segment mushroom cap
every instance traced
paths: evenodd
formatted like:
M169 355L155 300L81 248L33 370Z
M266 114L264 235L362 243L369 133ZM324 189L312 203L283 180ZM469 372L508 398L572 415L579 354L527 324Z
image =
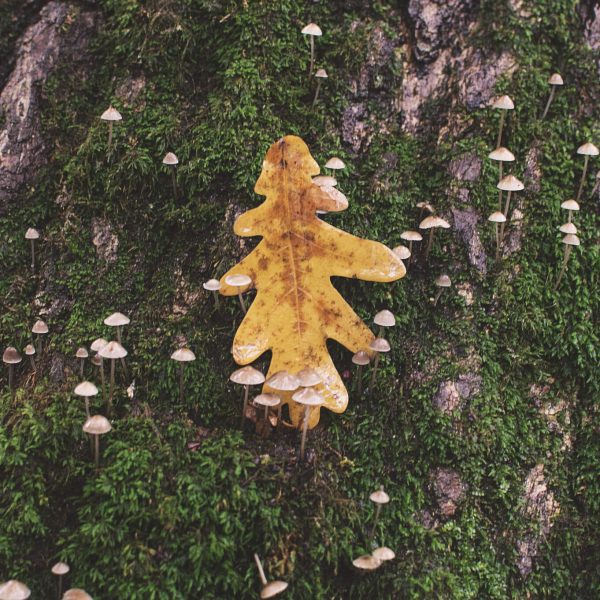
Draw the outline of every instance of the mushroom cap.
M180 348L173 352L170 358L178 362L188 362L196 360L196 355L188 348Z
M433 213L435 212L435 208L429 203L425 201L421 201L416 204L416 207L423 210L427 210L428 212Z
M361 366L368 365L370 362L370 358L367 352L360 350L353 355L352 359L352 363Z
M396 256L402 260L404 260L410 258L411 254L409 248L403 245L399 245L395 247L392 250Z
M93 365L97 366L101 366L103 363L102 358L96 353L91 357L90 361Z
M248 286L252 283L252 279L248 275L242 274L234 274L228 275L225 279L225 284L235 287L243 287Z
M408 231L405 231L400 234L400 238L407 241L422 241L422 236L419 232L411 230L406 230Z
M110 121L118 121L122 120L122 117L118 110L117 110L111 106L104 111L100 117L101 120Z
M383 486L381 487L370 495L369 498L371 501L377 504L385 504L389 503L390 499L389 495L385 492Z
M514 109L514 104L511 98L507 94L499 97L492 103L492 107L498 109L506 110L510 110Z
M27 344L24 349L24 353L28 356L34 355L36 352L35 347L31 344Z
M573 199L570 199L565 201L561 204L561 208L572 211L579 211L580 207L577 201Z
M553 73L550 77L548 81L550 85L560 86L564 85L564 82L562 76L558 73Z
M122 326L126 325L130 323L130 319L123 314L119 312L115 312L108 317L104 319L104 324L108 326Z
M112 359L112 360L126 357L128 353L123 346L116 341L111 341L99 351L98 350L98 355L103 358Z
M246 366L235 371L231 374L230 379L232 382L244 385L259 385L266 381L263 373L251 366Z
M322 406L325 401L322 395L313 388L307 387L308 388L303 388L295 392L292 396L292 400L298 403L303 405L312 407L317 406Z
M600 152L600 151L594 144L590 142L586 142L577 149L577 154L592 156L597 156Z
M372 350L379 353L385 353L390 351L391 349L389 342L383 338L375 338L370 342L369 347Z
M515 157L513 153L504 147L498 147L487 156L492 160L504 162L510 162L515 161Z
M77 357L75 358L86 358L90 355L85 347L79 347L76 352L75 356Z
M88 381L84 381L79 383L74 390L74 393L79 396L85 397L89 397L94 396L98 394L98 390L96 386L92 383Z
M345 164L340 158L334 156L329 159L325 164L325 168L331 169L334 170L339 170L344 169L346 165Z
M100 435L107 433L112 429L110 422L104 416L100 415L95 415L86 420L83 426L83 431L89 434Z
M90 349L95 352L98 352L108 344L107 340L103 338L96 338L98 339L94 340L90 346Z
M317 385L323 381L321 375L315 370L311 368L304 368L296 374L297 377L300 383L300 387L308 387Z
M180 162L179 161L177 157L174 153L170 152L168 152L163 158L162 163L166 165L176 165Z
M281 400L279 396L275 394L264 393L260 394L253 399L254 404L262 406L272 407L276 406L280 404Z
M68 564L63 562L58 562L51 568L51 572L56 575L63 575L69 572L70 568Z
M396 322L395 317L391 311L385 309L380 311L375 315L374 320L374 324L384 327L391 327L395 326Z
M61 600L93 600L92 598L85 590L77 588L73 588L66 591L63 596Z
M35 334L47 334L49 330L48 326L45 322L41 320L37 320L34 324L31 331Z
M271 388L280 391L296 391L300 386L300 381L297 376L292 374L284 370L282 370L275 373L266 381L266 385Z
M385 547L378 547L372 552L372 556L377 559L381 561L388 561L394 559L396 555L390 548L383 546Z
M334 177L326 175L320 175L312 178L313 183L314 183L320 187L334 187L337 185L337 181Z
M40 235L38 231L34 228L28 228L26 231L25 235L25 239L33 240L38 239L39 239Z
M419 229L442 228L446 228L444 229L450 228L450 224L447 221L436 215L430 215L421 221L419 225Z
M488 221L496 223L501 223L506 222L507 219L501 211L495 211L488 217Z
M436 278L435 282L436 286L441 287L451 287L451 281L450 277L446 274L443 274Z
M572 223L566 223L562 225L561 225L559 229L560 232L567 234L576 234L577 230L576 226Z
M215 279L209 279L209 280L203 283L203 288L209 291L218 291L221 287L219 280Z
M577 235L572 234L568 234L563 237L562 242L562 243L567 245L578 246L580 245L580 241Z
M524 184L518 179L512 175L507 175L501 179L497 185L497 188L504 191L520 191L524 189Z
M0 600L26 600L31 594L31 590L24 584L16 580L10 580L0 585Z
M382 561L371 555L362 555L351 562L357 568L363 570L373 570L378 568L382 563Z
M328 78L328 76L326 70L322 68L321 68L317 70L315 74L315 77L320 78Z
M312 22L308 24L301 30L301 33L305 35L320 36L322 35L322 31L318 25Z
M288 583L280 580L276 580L268 583L263 587L260 594L260 598L264 600L275 596L284 591L288 587Z
M16 348L10 346L5 349L3 356L3 362L7 364L17 364L21 362L22 358Z

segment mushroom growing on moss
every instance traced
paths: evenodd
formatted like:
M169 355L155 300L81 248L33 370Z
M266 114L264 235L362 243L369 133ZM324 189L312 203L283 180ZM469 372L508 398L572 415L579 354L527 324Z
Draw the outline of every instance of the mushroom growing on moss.
M392 327L396 325L395 317L391 311L384 309L376 314L374 318L374 323L379 326L378 337L382 337L385 328Z
M63 596L62 600L93 600L91 596L84 590L79 588L74 588L67 590Z
M214 298L215 306L218 310L219 306L219 296L218 291L221 287L219 280L215 279L210 279L203 283L203 288L208 291L212 292Z
M503 127L505 119L505 115L507 110L514 110L514 104L511 98L507 95L503 95L495 100L491 106L496 109L501 110L501 115L500 119L499 130L496 147L502 147L502 139Z
M391 349L390 345L386 339L380 338L374 338L369 345L369 349L374 352L373 368L370 382L368 392L370 396L374 387L379 362L381 354L389 352Z
M246 366L235 371L231 374L230 379L233 382L244 386L244 391L243 404L240 427L243 428L245 417L246 419L246 410L248 403L249 385L259 385L265 382L265 377L262 372L250 366Z
M416 231L408 230L404 231L400 234L400 238L404 240L409 242L408 250L410 251L409 258L413 251L413 242L420 242L423 238L421 234Z
M305 451L305 445L310 417L310 414L313 408L322 406L324 402L322 395L313 388L309 387L296 391L292 396L292 400L304 406L305 410L302 429L302 433L300 449L300 459L304 461Z
M58 600L61 600L62 590L63 576L67 574L70 570L69 564L62 562L58 562L51 568L51 572L58 577L57 588L58 586L58 592L57 596Z
M83 378L84 373L84 369L85 359L88 358L89 354L86 348L84 347L79 347L76 352L76 357L80 362L80 377Z
M109 421L103 415L94 415L86 420L83 426L83 431L93 436L94 442L94 461L97 470L99 467L100 450L99 443L99 437L111 431L112 427Z
M281 593L288 587L288 583L283 581L277 581L267 582L265 574L260 559L256 553L254 555L254 559L258 569L262 587L260 595L261 600L265 600L273 597Z
M107 411L110 416L112 409L114 392L115 376L115 361L119 359L123 359L128 353L119 342L111 341L98 352L99 356L111 360L110 373L110 381L109 396L107 408Z
M26 585L19 581L15 580L10 580L0 585L0 600L25 600L30 597L31 593L30 589Z
M35 271L35 242L40 236L39 232L34 228L28 228L25 234L25 239L30 240L31 250L31 268L34 273Z
M443 274L435 279L435 284L438 288L434 301L433 305L436 306L439 299L445 287L446 288L451 287L451 279L447 274Z
M489 155L489 159L499 162L499 172L498 181L502 180L503 176L503 162L512 162L516 160L514 154L504 147L499 147L492 151ZM502 209L502 191L503 190L499 189L498 210L501 211Z
M45 322L41 320L37 320L34 324L31 330L33 334L37 335L37 353L41 355L42 345L42 336L48 334L49 330L48 326Z
M504 191L508 191L503 212L505 219L508 220L508 214L510 206L510 201L512 192L524 190L524 186L521 181L512 175L507 175L498 182L497 189ZM500 230L500 242L504 241L503 240L506 221L501 223Z
M14 381L13 383L14 375L13 371L14 369L14 365L20 363L22 359L18 351L14 347L10 346L5 349L3 356L3 361L8 367L8 383L11 394L14 394Z
M318 98L322 80L329 78L325 69L318 69L315 74L315 78L317 78L317 86L315 91L315 95L313 101L313 107L316 105Z
M171 359L179 363L179 398L181 403L183 403L184 393L184 363L189 362L196 360L196 356L190 349L186 348L180 348L172 353Z
M332 170L341 170L345 169L346 166L344 162L338 157L334 156L329 159L328 160L325 164L325 168Z
M110 153L112 149L113 127L113 123L116 122L121 121L122 117L118 110L114 109L111 105L109 108L103 112L99 119L108 122L109 131L108 138L108 153Z
M376 569L381 566L382 563L381 560L372 555L368 554L360 556L352 561L352 563L357 569L367 571L371 571Z
M562 242L564 245L564 252L562 264L560 272L553 290L557 290L564 274L566 270L568 261L573 247L580 245L580 241L577 235L573 234L568 234L563 237Z
M313 72L315 57L315 53L314 38L318 36L322 36L322 31L318 25L314 23L310 23L301 30L302 35L308 35L310 38L310 62L308 75L310 76Z
M429 230L429 236L427 245L425 253L425 261L427 261L432 246L434 234L435 229L440 228L446 229L450 228L450 224L442 218L436 215L430 215L420 222L419 227L420 229Z
M98 394L98 390L96 386L92 383L88 381L83 381L75 387L74 392L77 396L84 397L85 401L86 416L89 420L90 416L89 398L94 396Z
M575 211L579 211L580 209L578 202L572 199L564 201L561 205L561 209L562 208L568 211L568 222L572 222L572 213Z
M488 216L488 221L493 222L495 227L496 249L496 253L495 257L497 261L500 259L500 254L501 242L499 224L502 224L506 222L506 218L502 212L497 211Z
M590 156L597 156L600 152L598 148L594 144L587 142L579 147L576 153L584 156L584 165L578 190L576 201L580 200L581 195L584 185L588 167Z
M35 347L31 344L27 344L24 349L24 351L25 355L29 356L30 363L33 371L36 371L36 366L34 356L36 352Z
M126 316L120 312L116 312L104 319L104 324L110 327L115 327L117 335L117 341L119 345L122 345L122 341L121 328L129 324L131 320ZM121 357L121 362L126 378L129 378L127 366L124 357L127 353Z
M409 248L403 245L399 245L395 247L392 250L396 256L402 260L410 259L411 257L411 252Z
M105 378L103 358L99 353L101 349L105 347L108 343L107 339L102 338L98 338L93 341L90 347L91 350L97 354L91 359L93 364L99 367L100 371L102 392L103 400L105 399Z
M162 163L170 168L171 172L173 192L174 198L177 199L178 195L177 187L176 168L179 162L177 157L173 152L169 152L162 158Z
M383 562L393 560L396 556L394 552L390 548L383 546L384 547L379 547L373 550L372 555L375 558Z
M269 408L279 407L278 416L278 422L279 424L281 411L280 410L281 404L281 400L279 396L275 394L263 393L255 397L253 401L254 405L264 407L264 420L265 428L268 424L268 418Z
M366 351L360 350L353 355L352 360L353 364L357 365L357 373L356 377L357 383L357 395L360 396L362 392L362 368L370 363L370 359L369 355Z
M546 117L555 94L557 87L564 85L564 81L559 73L553 73L549 78L548 82L551 87L551 91L541 118L542 120Z
M371 494L369 498L376 506L376 508L373 525L371 530L370 539L373 537L378 520L381 512L382 506L390 502L390 498L388 494L384 491L384 486L380 486L380 488Z

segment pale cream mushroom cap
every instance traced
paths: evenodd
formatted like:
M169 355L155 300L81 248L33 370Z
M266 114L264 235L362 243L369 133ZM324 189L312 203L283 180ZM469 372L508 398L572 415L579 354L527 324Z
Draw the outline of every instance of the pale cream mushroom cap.
M89 354L86 348L82 347L79 347L76 352L75 356L77 357L75 358L88 358Z
M94 396L98 394L98 390L96 386L92 383L88 381L84 381L79 383L74 390L74 393L79 396L85 397L89 397Z
M21 362L22 358L16 348L10 346L5 349L3 356L3 362L7 364L17 364Z
M117 110L111 106L104 111L100 117L101 120L110 121L118 121L122 120L122 117L118 110Z
M111 359L118 359L126 357L128 353L123 346L116 341L110 341L107 345L102 348L98 353L102 358Z
M284 370L275 373L266 381L266 385L271 388L280 391L292 391L297 390L300 386L300 381L296 376Z
M34 324L32 328L32 333L39 334L47 334L49 330L48 326L45 322L41 320L37 320Z
M96 353L91 357L90 361L93 365L97 366L101 366L103 363L102 358Z
M372 551L372 556L381 561L386 561L393 560L396 556L394 552L390 548L383 546L385 547L379 547Z
M282 592L287 589L289 583L282 581L277 580L267 583L262 589L260 595L260 599L265 600L274 597Z
M31 596L31 590L24 584L16 580L10 580L0 585L0 600L25 600Z
M562 242L562 243L567 245L578 246L580 245L580 241L577 235L572 234L568 234L563 237Z
M399 245L395 247L394 247L392 251L399 259L404 260L410 258L411 254L409 248L403 245Z
M379 353L385 353L390 351L391 349L389 342L383 338L375 338L370 342L369 347L372 350Z
M29 356L36 354L36 352L35 347L31 344L27 344L25 348L24 349L24 353Z
M325 168L326 168L334 170L339 170L344 169L346 165L345 164L340 158L336 157L331 157L325 164Z
M406 230L408 231L405 231L400 234L400 238L407 241L422 241L422 236L419 232L410 230Z
M549 84L552 85L556 86L560 86L564 85L564 82L562 76L558 73L553 73L550 77L548 81Z
M587 142L580 146L577 150L577 154L592 156L597 156L600 152L598 148L591 142Z
M506 218L503 213L499 211L495 211L488 217L488 221L496 223L501 223L506 222Z
M248 275L242 274L233 274L225 277L225 284L235 287L243 287L248 286L252 283L252 279Z
M451 281L450 277L446 274L443 274L436 278L435 282L436 286L441 287L451 287Z
M209 280L203 283L203 288L209 291L218 291L221 287L219 280L215 279L209 279Z
M77 588L73 588L66 591L63 596L62 600L93 600L92 598L85 590Z
M312 178L313 183L320 187L334 187L337 185L337 181L334 177L326 175L319 175Z
M322 35L322 31L318 25L314 23L308 23L301 31L301 33L305 35L320 36Z
M321 394L312 388L308 387L297 391L292 395L292 399L299 404L312 407L317 406L322 406L325 401Z
M275 394L264 393L260 394L253 399L253 403L262 406L273 407L279 405L281 400L279 396Z
M90 347L91 351L98 352L108 344L107 340L103 338L97 338L97 339L93 341Z
M506 110L510 110L514 109L514 104L511 98L507 94L499 97L492 103L492 107L498 109Z
M337 212L345 210L348 206L348 200L344 194L334 187L325 185L320 188L323 193L327 195L332 203L328 207L328 211L322 211L318 210L317 212L323 213L330 212Z
M85 433L96 435L102 435L107 433L111 431L112 427L110 423L106 417L99 415L95 415L87 419L82 428Z
M419 229L442 228L446 229L450 228L450 224L445 220L438 216L434 215L430 215L421 221L419 225Z
M178 362L188 362L196 360L196 355L188 348L180 348L173 352L170 358Z
M371 555L363 555L353 560L352 563L356 568L363 570L373 570L378 568L383 563L378 559Z
M308 387L312 386L317 385L323 381L321 375L315 370L311 368L304 368L296 374L299 381L301 387Z
M435 212L435 209L430 203L423 201L416 203L416 207L423 210L427 210L428 212L433 213Z
M122 326L126 325L130 323L130 319L123 314L119 312L115 312L108 317L104 319L104 324L108 326Z
M251 366L245 366L233 372L230 376L230 381L243 385L257 385L262 384L265 380L264 374Z
M559 229L560 232L567 234L576 234L577 232L577 227L572 223L566 223L562 225L561 225Z
M58 562L52 567L51 572L56 575L63 575L67 574L70 570L70 568L68 564L63 562Z
M385 327L391 327L395 326L396 322L395 317L391 311L385 309L380 311L375 315L374 320L374 324Z
M497 188L504 191L520 191L524 189L524 184L518 179L512 175L507 175L501 179L497 185Z
M371 501L377 504L385 504L389 503L390 499L389 495L384 491L383 487L379 487L381 488L377 490L370 495L369 498Z
M25 235L25 239L32 240L39 239L40 235L38 231L34 228L28 228L26 231Z
M179 161L177 157L174 153L170 152L168 152L164 157L162 161L163 164L173 166L171 165L176 165L180 162Z
M317 70L315 74L315 77L320 78L328 78L328 76L326 70L322 68L321 68Z
M515 161L515 157L513 153L504 147L498 147L487 156L492 160L504 162L510 162Z
M577 201L573 199L570 199L565 201L561 204L561 208L572 211L579 211L580 207Z
M362 366L366 365L370 363L370 358L367 352L360 350L353 355L352 360L353 364L357 365Z

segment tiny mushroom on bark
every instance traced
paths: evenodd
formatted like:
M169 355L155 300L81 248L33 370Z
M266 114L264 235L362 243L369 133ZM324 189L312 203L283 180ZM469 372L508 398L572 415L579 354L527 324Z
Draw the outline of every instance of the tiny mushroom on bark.
M317 86L315 91L315 95L313 101L313 107L316 105L318 98L322 80L329 78L325 69L318 69L315 74L315 78L317 78Z
M76 358L80 360L80 377L83 378L84 367L85 359L88 358L89 354L86 348L82 347L79 347L76 352Z
M101 120L108 122L109 129L108 142L108 152L110 153L112 149L113 123L122 120L122 115L116 110L111 106L106 110L104 111L100 117Z
M553 290L555 290L558 288L562 278L566 270L568 261L573 247L580 245L580 241L577 235L573 234L568 234L563 237L562 242L564 245L564 251L563 260L560 272Z
M498 147L489 154L489 158L499 162L499 175L498 180L501 180L503 177L503 162L512 162L516 160L514 154L504 147ZM501 211L502 209L502 191L503 190L499 189L498 210Z
M503 212L504 217L508 220L508 214L510 206L510 201L512 192L524 190L524 184L513 175L507 175L501 179L497 185L497 188L502 191L508 191ZM506 221L501 223L500 234L500 240L502 243Z
M176 167L179 161L176 155L172 152L168 152L163 158L161 162L171 168L172 183L174 198L176 199L178 195L177 190Z
M31 267L32 271L35 271L35 242L40 236L39 232L34 228L28 228L25 234L25 239L30 240L31 250Z
M14 365L20 363L22 359L18 351L14 347L9 346L5 350L3 354L3 362L8 365L8 373L9 371L8 383L11 394L14 392L14 381L13 383L14 376L13 371Z
M265 377L262 372L250 366L245 366L235 371L231 374L230 379L233 382L244 386L244 391L243 404L240 427L243 427L246 414L246 410L248 402L249 386L252 385L259 385L265 382Z
M96 386L92 383L88 381L83 381L75 387L74 392L77 395L85 398L85 403L86 415L89 420L90 417L89 398L94 396L98 394L98 390Z
M385 504L389 503L390 499L389 495L384 491L384 487L380 485L380 488L371 494L369 498L376 506L376 508L373 525L370 536L371 539L374 534L375 528L379 518L382 506Z
M594 144L587 142L579 147L576 153L584 156L584 165L576 199L579 202L581 195L584 185L588 167L590 156L597 156L600 152L598 148Z
M172 353L171 359L179 363L179 396L180 402L183 402L184 394L184 363L189 362L196 360L196 356L190 349L186 348L180 348Z
M332 170L341 170L345 169L346 166L344 162L339 158L334 156L329 159L325 164L325 168Z
M93 600L92 598L85 590L77 588L73 588L66 591L63 596L62 600Z
M126 325L130 324L130 319L126 316L119 312L115 312L108 317L104 319L104 324L110 327L115 327L117 334L117 342L122 346L122 341L121 328ZM127 368L126 363L124 357L122 357L121 362L126 378L129 377Z
M435 215L430 215L421 221L418 228L426 230L429 229L429 236L427 245L425 253L425 260L427 260L432 246L433 238L435 229L440 228L446 229L450 228L450 224L447 221L440 217Z
M400 238L404 240L409 242L408 248L410 252L409 257L412 255L413 249L413 242L418 242L422 241L423 237L419 232L411 230L407 230L400 234Z
M376 569L382 565L382 561L372 555L369 554L360 556L352 561L352 564L358 569L367 571L371 571Z
M542 120L546 117L555 94L556 88L564 85L564 81L559 73L553 73L549 78L548 82L551 87L551 91L541 118Z
M368 392L369 396L372 393L374 386L380 358L381 354L389 352L391 349L390 345L386 339L380 338L374 338L369 345L369 349L374 352L373 368L370 382Z
M300 451L300 459L304 461L305 449L305 445L311 411L314 408L322 406L324 402L322 395L313 388L307 387L297 391L292 396L292 400L304 406L305 410L302 428L302 433Z
M258 569L262 586L260 597L263 600L271 598L281 593L288 587L288 583L283 581L277 581L268 582L265 575L260 559L256 553L254 555L254 559Z
M31 596L31 590L26 585L19 581L15 580L10 580L1 584L0 585L0 600L25 600Z
M370 363L370 359L369 355L366 351L360 350L353 355L352 360L353 364L357 365L358 368L356 377L357 381L357 395L361 396L362 390L362 368Z
M109 341L98 353L100 357L111 360L110 373L110 383L108 404L107 407L107 411L109 415L111 414L113 401L115 377L115 361L119 359L123 359L128 353L119 342L113 341Z
M29 356L31 366L33 371L36 371L36 366L34 356L36 352L35 347L31 344L27 344L24 350L25 355Z
M310 23L301 30L302 35L308 35L310 38L310 62L308 75L310 76L313 72L315 57L315 53L314 38L318 36L322 36L322 31L318 25L314 23Z
M498 137L496 147L501 147L502 143L502 134L506 111L514 109L514 104L511 98L507 95L503 95L495 100L492 105L493 108L501 110L501 114Z
M444 288L451 287L451 279L447 274L443 274L437 277L435 281L435 285L439 288L434 299L433 305L436 306L439 299L442 293Z
M488 216L488 221L493 222L495 227L496 249L496 258L497 262L500 258L500 254L501 242L499 224L506 223L506 218L502 212L497 211Z
M103 415L94 415L86 420L83 426L83 431L94 437L94 459L97 470L99 466L99 457L100 453L99 444L99 437L109 432L112 428L110 423Z
M561 205L561 209L562 208L568 211L568 222L572 222L572 213L575 211L579 211L580 207L577 201L572 199L564 201Z
M37 320L34 324L32 328L32 332L37 336L37 353L41 355L42 345L42 335L48 334L49 329L47 324L41 320Z
M215 279L210 279L202 284L204 289L213 293L214 300L216 308L219 308L219 296L218 291L221 287L219 280Z
M63 576L67 574L70 570L69 564L62 562L58 562L51 568L51 572L58 577L57 588L58 586L58 591L57 598L60 600L62 595L62 582Z
M391 327L395 327L396 323L395 317L391 311L384 309L376 314L374 318L374 323L379 326L378 337L382 337L383 332L384 328Z

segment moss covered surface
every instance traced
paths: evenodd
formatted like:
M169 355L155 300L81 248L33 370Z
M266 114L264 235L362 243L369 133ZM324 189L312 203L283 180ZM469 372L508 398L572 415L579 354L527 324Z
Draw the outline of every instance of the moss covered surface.
M21 366L17 397L0 394L0 576L25 580L38 597L47 597L53 585L49 568L58 558L72 564L71 583L98 598L243 598L255 595L259 585L251 554L259 552L271 577L289 580L291 598L595 598L600 594L600 429L598 209L589 197L592 174L577 222L582 238L559 291L552 290L561 257L559 203L574 194L582 163L573 150L586 139L598 140L598 75L590 52L581 46L581 26L571 1L527 2L532 18L522 20L498 3L483 2L479 43L500 45L512 51L520 66L512 78L497 85L516 100L506 133L521 177L528 151L535 146L542 175L539 192L524 192L522 249L494 265L492 231L483 217L478 229L490 256L486 278L469 266L464 248L452 231L439 235L428 265L412 265L406 278L391 285L336 280L337 287L364 319L386 306L398 316L398 326L388 335L393 348L372 399L352 397L344 416L326 415L308 442L315 456L308 465L296 464L297 435L288 432L267 440L238 429L239 395L227 378L234 366L228 350L241 313L233 300L216 309L200 283L231 266L245 253L231 231L234 215L260 201L252 192L267 145L285 133L301 134L321 165L332 153L346 158L349 168L337 177L351 207L331 221L344 230L395 246L402 230L417 227L416 200L427 199L443 212L457 202L446 164L458 152L473 152L484 160L481 178L470 184L470 203L484 217L496 207L496 168L485 159L495 140L497 117L487 108L458 115L468 123L459 139L437 139L434 125L417 138L402 133L394 117L359 156L348 155L340 136L340 119L350 97L349 84L364 63L373 27L400 31L403 12L391 3L364 3L224 2L193 0L104 0L103 26L92 47L93 68L83 81L63 64L44 88L43 134L54 143L51 163L0 220L0 334L3 345L25 346L33 320L45 313L51 330L37 376ZM111 337L101 320L116 309L133 319L123 335L137 392L131 401L120 384L112 432L103 438L102 470L95 476L82 431L83 407L71 392L77 380L74 350L99 336ZM528 472L539 463L561 511L539 546L532 573L523 579L516 566L517 542L541 528L524 509L523 483ZM382 483L392 498L376 528L375 540L394 549L398 558L367 577L352 572L351 559L370 549L367 534L374 513L367 496ZM469 488L455 515L426 529L422 511L436 512L430 474L438 467L452 467ZM475 371L482 379L480 392L453 414L441 414L431 403L440 382ZM318 62L330 75L313 110L307 44L298 30L312 19L328 34L317 41ZM187 394L183 405L178 401L176 369L168 357L182 335L199 358L186 369ZM107 265L91 243L93 221L110 225L119 242L116 259ZM546 76L558 65L568 77L543 125L539 120L547 93ZM434 276L448 271L455 285L470 284L472 305L453 289L433 308ZM23 231L31 225L42 229L39 273L32 277ZM112 102L125 117L115 128L113 152L107 155L107 127L96 117ZM178 154L180 199L174 200L168 170L159 163L167 149ZM391 90L401 85L401 58L382 68L381 78ZM340 370L351 368L348 353L331 346ZM552 428L543 408L565 402ZM137 98L115 93L142 81ZM531 385L547 388L536 404ZM383 166L391 154L399 159L393 169Z

